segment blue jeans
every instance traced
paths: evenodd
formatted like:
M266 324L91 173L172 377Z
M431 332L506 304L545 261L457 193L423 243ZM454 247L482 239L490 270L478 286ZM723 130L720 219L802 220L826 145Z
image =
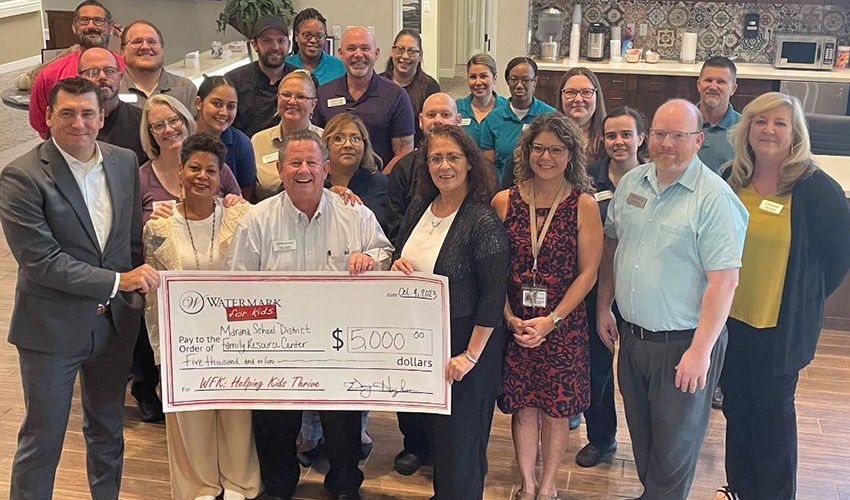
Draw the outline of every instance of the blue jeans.
M301 432L303 440L308 440L316 442L323 438L323 431L318 411L303 411L302 418ZM365 432L367 425L369 412L364 410L361 414L361 433Z

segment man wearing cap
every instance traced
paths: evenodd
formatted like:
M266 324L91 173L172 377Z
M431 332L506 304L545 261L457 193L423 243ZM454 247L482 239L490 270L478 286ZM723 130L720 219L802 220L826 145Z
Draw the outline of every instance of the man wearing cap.
M298 68L285 62L290 46L288 27L279 16L267 15L258 19L253 28L251 45L258 55L257 61L230 71L225 75L235 86L238 98L237 115L232 125L250 137L258 132L272 127L278 124L279 118L276 113L278 84L283 76Z

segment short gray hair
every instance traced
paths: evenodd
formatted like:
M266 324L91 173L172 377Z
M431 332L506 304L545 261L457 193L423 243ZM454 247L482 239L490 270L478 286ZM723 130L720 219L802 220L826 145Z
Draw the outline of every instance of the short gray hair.
M156 94L147 100L143 109L140 126L140 137L142 148L151 160L157 158L160 154L160 149L149 127L150 123L148 116L152 107L158 105L164 105L169 107L176 113L182 117L188 132L188 136L192 135L196 132L195 120L191 112L179 101L175 98L165 94Z
M325 143L317 133L309 129L296 129L280 138L279 160L282 166L284 163L285 153L289 143L303 141L312 141L317 144L321 152L323 163L327 161L329 157L328 149Z

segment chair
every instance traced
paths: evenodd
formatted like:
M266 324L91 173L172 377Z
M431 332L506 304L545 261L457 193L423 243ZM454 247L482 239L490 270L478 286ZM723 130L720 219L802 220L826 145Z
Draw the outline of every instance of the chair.
M813 154L819 155L850 156L850 116L815 114L805 114L809 129L811 149Z

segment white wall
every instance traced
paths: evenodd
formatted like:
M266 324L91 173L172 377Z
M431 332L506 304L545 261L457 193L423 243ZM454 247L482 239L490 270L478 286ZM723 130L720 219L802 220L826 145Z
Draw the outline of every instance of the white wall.
M441 18L440 11L446 4L447 8L451 8L451 0L428 0L430 3L430 12L425 12L423 8L421 23L422 50L425 56L422 67L425 72L436 79L438 78L438 66L441 44L447 43L451 43L451 39L443 41L439 35L440 29L439 27Z
M514 57L526 55L528 43L528 3L521 0L493 0L493 17L494 25L492 33L491 49L490 54L496 61L500 74L497 78L497 91L500 95L509 96L509 91L503 76L504 69L509 61Z

